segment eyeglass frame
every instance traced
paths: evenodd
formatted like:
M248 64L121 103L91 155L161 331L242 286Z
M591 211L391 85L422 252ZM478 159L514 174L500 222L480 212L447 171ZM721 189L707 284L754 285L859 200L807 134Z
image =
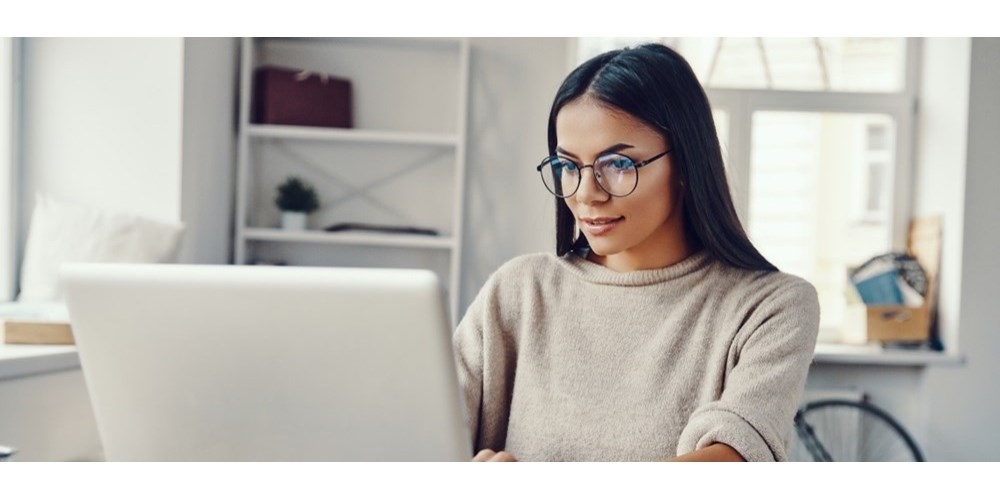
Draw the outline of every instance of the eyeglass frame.
M601 190L613 197L626 197L630 195L637 189L638 183L638 173L639 169L665 156L673 150L672 146L665 151L650 158L644 161L636 163L630 156L615 152L606 154L614 154L628 159L633 162L633 167L636 171L636 179L635 184L628 193L621 195L614 194L607 190L596 176L596 171L593 164L579 166L576 162L569 158L557 155L551 155L544 158L536 168L543 181L543 184L550 193L558 198L565 199L569 198L575 195L582 183L582 172L578 180L577 185L571 193L565 196L561 196L553 192L544 181L544 175L541 170L554 158L565 160L578 166L580 173L584 169L589 167L594 171L596 183ZM598 155L598 160L602 157Z

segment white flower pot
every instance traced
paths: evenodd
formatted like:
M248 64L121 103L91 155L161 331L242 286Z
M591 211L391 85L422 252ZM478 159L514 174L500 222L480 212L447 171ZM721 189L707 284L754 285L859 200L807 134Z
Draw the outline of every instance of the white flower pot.
M282 213L282 229L294 231L302 231L306 229L307 213L303 212L294 212L286 211Z

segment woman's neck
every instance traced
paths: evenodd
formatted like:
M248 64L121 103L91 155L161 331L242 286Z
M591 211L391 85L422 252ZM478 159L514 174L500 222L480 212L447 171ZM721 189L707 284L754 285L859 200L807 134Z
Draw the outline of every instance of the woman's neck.
M633 271L665 268L682 261L700 249L696 245L692 245L687 238L673 238L666 241L648 241L639 247L630 249L616 254L601 256L592 251L588 252L587 259L617 272L628 272Z
M626 272L643 270L660 269L665 268L682 261L694 252L685 251L683 252L665 252L658 258L645 258L633 255L628 252L607 256L600 256L592 252L589 253L588 259L592 261L617 272Z

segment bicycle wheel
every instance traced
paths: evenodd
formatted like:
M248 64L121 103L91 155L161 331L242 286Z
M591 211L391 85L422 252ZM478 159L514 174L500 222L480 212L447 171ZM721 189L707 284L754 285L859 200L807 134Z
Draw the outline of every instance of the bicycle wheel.
M790 453L790 461L840 461L881 462L924 461L923 455L913 439L900 424L883 410L867 402L831 399L809 402L795 416L795 442Z

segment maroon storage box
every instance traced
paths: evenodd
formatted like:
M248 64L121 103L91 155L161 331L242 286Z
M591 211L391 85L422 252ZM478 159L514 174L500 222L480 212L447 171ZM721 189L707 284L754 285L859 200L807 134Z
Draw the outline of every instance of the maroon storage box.
M352 128L353 124L352 109L352 89L350 80L333 77L325 74L271 66L263 66L255 70L254 79L252 114L253 123L291 125Z

